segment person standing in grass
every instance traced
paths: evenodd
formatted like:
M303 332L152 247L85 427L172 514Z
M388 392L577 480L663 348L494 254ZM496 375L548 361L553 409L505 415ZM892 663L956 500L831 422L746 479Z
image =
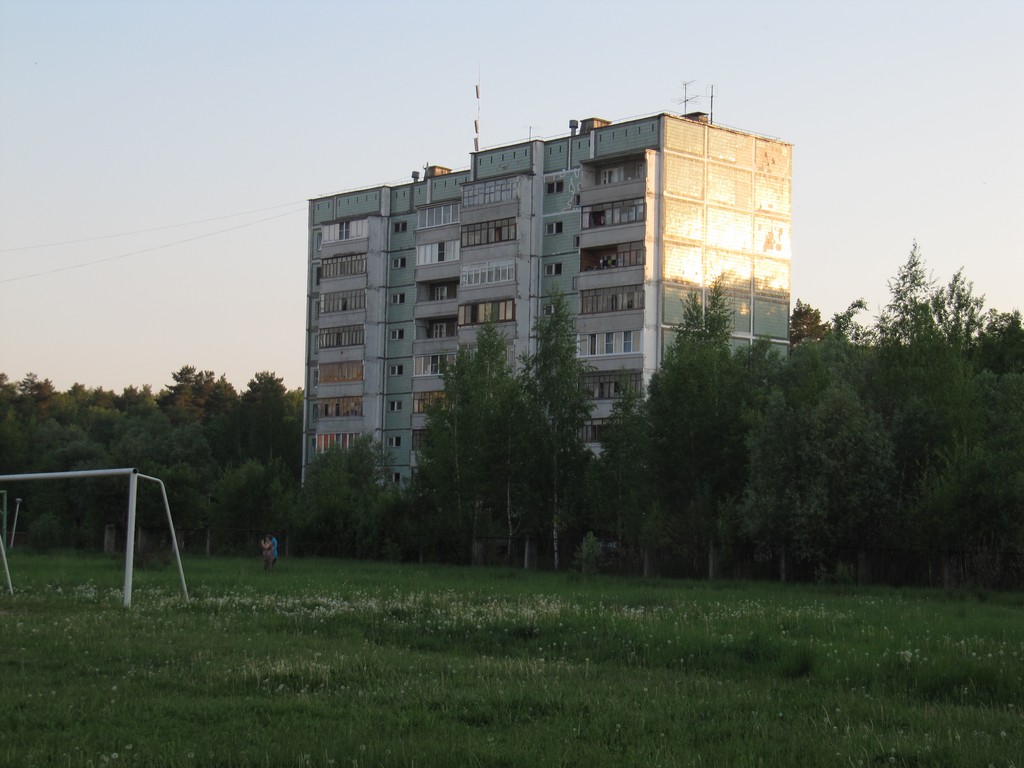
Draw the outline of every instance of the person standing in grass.
M261 545L264 567L264 572L269 572L273 564L273 546L271 540L271 534L266 534L261 541Z
M277 538L273 534L269 534L271 539L272 553L272 562L271 567L273 568L277 561L278 557L278 542Z

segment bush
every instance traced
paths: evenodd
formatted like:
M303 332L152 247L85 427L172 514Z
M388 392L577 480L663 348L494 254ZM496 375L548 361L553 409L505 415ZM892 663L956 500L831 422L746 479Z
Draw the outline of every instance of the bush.
M573 563L573 567L584 575L591 575L597 573L598 569L598 563L602 553L602 547L600 541L594 536L593 532L588 532L579 546L576 551Z

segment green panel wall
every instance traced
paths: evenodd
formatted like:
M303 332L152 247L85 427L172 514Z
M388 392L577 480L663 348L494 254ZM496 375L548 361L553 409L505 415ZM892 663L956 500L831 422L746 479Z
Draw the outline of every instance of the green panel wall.
M312 219L314 224L321 224L325 222L330 221L334 218L334 200L329 198L311 201L311 206L313 214Z
M431 179L430 181L432 188L431 193L433 202L446 202L456 200L461 200L461 185L466 183L469 178L469 172L456 174L449 174Z
M397 358L410 358L412 354L413 338L415 335L415 325L411 322L388 323L388 339L386 349L386 355L389 360L393 360ZM390 340L390 331L400 328L405 330L405 338L401 340Z
M544 217L545 232L548 224L562 221L563 227L562 232L557 234L544 234L543 239L543 255L561 254L571 251L575 253L574 240L579 231L578 224L579 215L571 213L564 216L548 216Z
M413 306L416 300L416 291L414 285L408 285L397 288L389 289L387 299L389 303L387 311L388 323L401 323L407 321L411 321L413 317ZM405 302L398 304L391 303L393 295L401 294L405 293ZM406 336L410 335L407 330Z
M598 129L594 132L595 148L595 157L622 154L629 151L650 148L657 148L661 144L660 129L660 119L650 119L642 122L616 125Z
M510 147L478 153L475 158L477 180L495 177L505 176L515 173L528 172L532 170L532 144L524 144Z
M553 177L542 182L545 190L549 182L563 181L563 191L559 193L544 194L543 203L543 210L544 214L575 211L578 220L578 210L574 204L576 195L579 191L579 174L574 172L563 176Z
M573 291L573 279L579 273L573 266L573 259L567 258L554 258L544 259L545 264L562 262L563 271L561 275L553 276L542 276L542 296L549 297L558 292L564 295L573 313L578 313L578 296Z
M387 430L401 430L410 428L410 418L412 406L412 401L411 394L395 394L389 392L384 399L384 407L385 411L384 422L384 428ZM402 410L395 412L389 410L389 402L396 400L402 402ZM407 437L403 434L403 448Z
M381 208L381 188L368 191L363 191L337 196L335 200L335 218L342 219L355 216L379 213Z
M415 248L415 230L417 219L415 215L407 215L405 216L392 216L388 225L391 229L390 238L390 245L393 255L406 255L395 253L397 251L402 251ZM406 232L394 232L394 223L406 223Z
M547 173L566 170L569 158L569 137L553 140L545 144L544 153L544 172Z
M391 215L409 212L413 210L413 205L412 200L413 196L412 191L412 185L403 185L403 186L390 189L391 201Z

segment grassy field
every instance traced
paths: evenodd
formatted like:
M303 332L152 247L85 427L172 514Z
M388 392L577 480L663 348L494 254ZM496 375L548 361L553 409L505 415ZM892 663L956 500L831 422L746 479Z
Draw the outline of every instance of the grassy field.
M118 766L977 766L1024 766L1024 595L986 594L640 580L512 571L282 559L275 574L263 575L259 559L186 559L191 603L183 604L174 566L152 565L136 570L132 609L122 608L120 560L97 556L15 554L9 558L16 594L0 596L0 766Z

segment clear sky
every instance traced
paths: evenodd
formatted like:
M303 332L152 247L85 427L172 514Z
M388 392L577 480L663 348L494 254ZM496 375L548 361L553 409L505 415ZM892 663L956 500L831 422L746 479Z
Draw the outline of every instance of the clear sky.
M937 281L946 282L961 266L989 307L1007 311L1024 305L1024 101L1018 93L1024 78L1024 3L1014 0L756 1L513 2L294 0L0 0L0 370L17 382L31 371L63 390L78 382L90 387L165 386L183 364L223 374L241 391L257 371L274 371L289 388L302 387L306 274L306 200L332 192L406 180L426 163L468 168L479 81L482 146L567 134L570 118L622 119L681 108L684 80L694 96L715 85L714 121L794 143L792 295L831 315L864 297L873 318L888 299L887 285L916 241ZM688 109L710 109L705 97Z

